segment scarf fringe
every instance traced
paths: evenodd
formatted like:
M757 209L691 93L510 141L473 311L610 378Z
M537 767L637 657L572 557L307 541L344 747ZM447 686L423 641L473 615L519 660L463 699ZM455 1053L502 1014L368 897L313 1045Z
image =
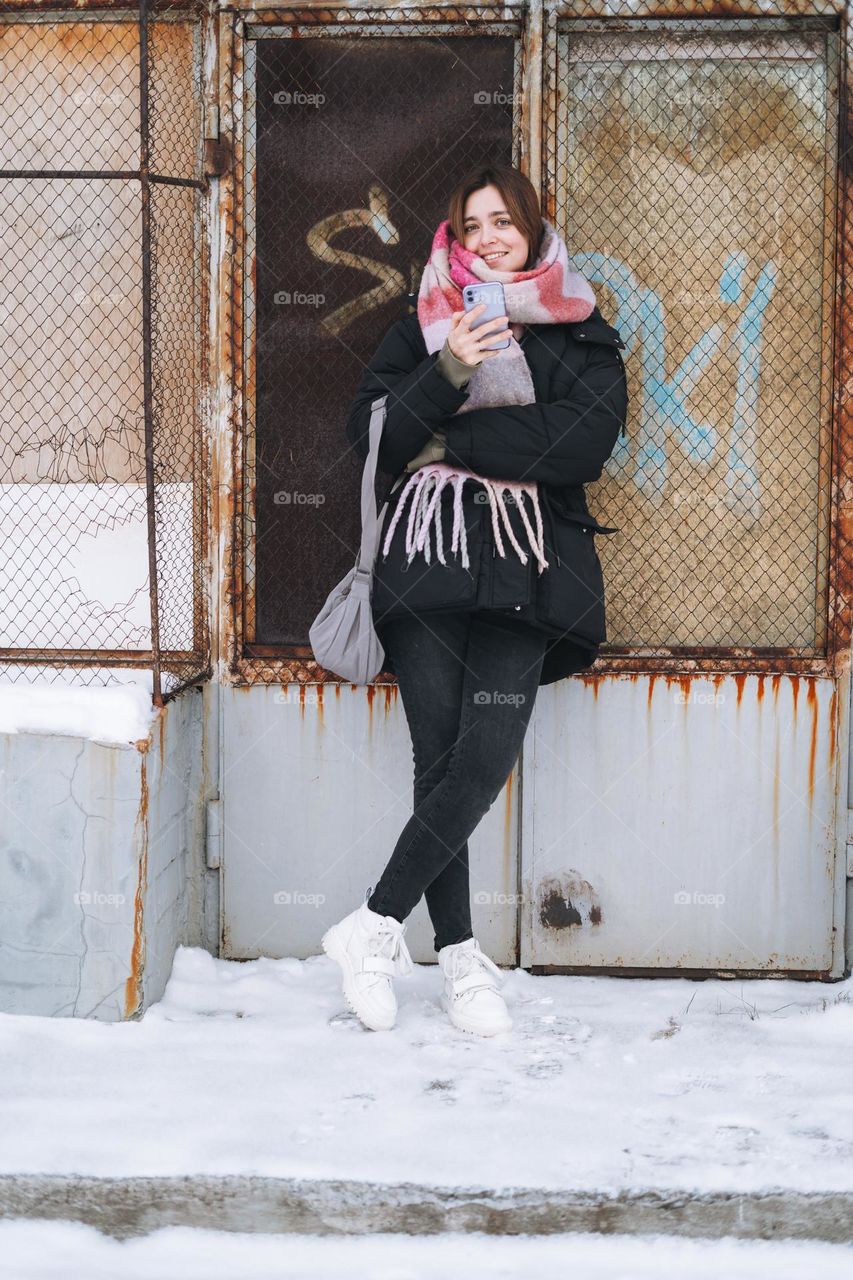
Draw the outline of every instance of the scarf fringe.
M539 574L549 566L545 553L543 524L538 498L537 482L494 480L441 463L434 463L421 468L411 476L401 491L398 503L385 537L382 552L383 558L387 557L394 532L408 498L412 497L406 529L405 547L409 565L417 552L422 552L428 564L431 560L430 531L435 531L437 559L446 566L441 517L441 493L449 482L454 487L451 553L460 554L464 568L470 568L466 530L463 517L462 492L466 480L472 480L483 485L488 496L496 548L501 557L505 559L506 553L500 527L501 521L508 538L523 564L527 563L528 555L516 538L505 503L504 493L509 493L519 509L531 549L537 561ZM525 495L531 500L535 517L535 533L523 500Z
M437 228L419 286L417 314L428 353L441 350L449 331L453 313L462 308L462 289L469 283L498 280L503 283L512 339L497 357L482 362L470 377L466 402L454 412L461 415L477 408L536 403L532 375L519 341L525 324L570 322L587 318L595 308L595 295L587 279L571 267L567 245L551 223L543 219L543 237L537 262L530 271L509 273L494 270L454 238L447 218ZM441 495L446 483L454 486L451 553L461 555L463 567L470 568L461 492L468 478L481 484L488 495L496 550L503 559L507 555L501 530L524 565L529 555L516 536L507 511L505 495L509 494L518 506L529 546L537 561L539 574L549 566L546 557L537 482L495 480L442 462L422 466L412 474L402 490L383 545L382 556L387 557L394 532L407 500L411 497L405 541L409 565L418 551L431 563L431 531L435 532L437 561L446 565L441 518ZM535 519L535 531L524 502L525 494L531 501Z

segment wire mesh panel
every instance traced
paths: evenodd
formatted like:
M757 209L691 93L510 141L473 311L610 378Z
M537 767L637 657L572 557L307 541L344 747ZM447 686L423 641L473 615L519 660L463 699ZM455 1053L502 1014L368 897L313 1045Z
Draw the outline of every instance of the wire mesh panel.
M140 5L116 13L103 10L35 13L5 5L0 11L0 321L5 375L0 389L0 653L5 677L110 681L113 667L151 666L155 699L204 673L209 666L199 565L204 539L200 414L201 378L201 211L200 8Z
M833 355L839 174L839 85L843 61L839 17L752 16L743 18L594 16L602 7L580 1L546 10L543 37L525 9L509 25L506 9L257 11L238 33L234 84L246 97L237 197L245 214L242 267L245 474L241 494L240 641L232 652L245 678L316 679L306 629L329 588L354 560L358 534L357 488L360 464L342 442L343 420L362 366L416 285L447 191L475 159L537 156L540 115L543 207L565 236L575 263L593 281L603 314L622 331L631 397L629 427L589 497L599 515L622 533L599 541L608 589L608 640L600 662L747 662L762 670L780 663L820 670L847 624L834 572L833 477L841 475L833 425ZM490 93L505 113L501 142L468 89ZM541 55L544 79L524 81L529 101L520 104L519 84ZM513 43L513 59L496 66L502 37Z
M831 20L674 21L607 25L563 20L556 26L553 72L560 104L551 123L553 201L576 262L597 284L604 312L623 334L631 400L627 439L620 439L600 483L589 488L594 510L623 530L600 549L608 583L609 644L663 653L744 650L820 656L826 651L831 479L831 369L837 130L838 38Z
M519 74L517 28L492 18L486 34L465 34L465 27L424 23L409 11L406 23L387 23L374 11L370 28L252 26L247 47L246 252L247 467L245 480L246 630L249 652L269 653L275 645L306 645L308 628L331 586L355 560L360 538L359 513L352 499L364 461L354 455L343 430L360 373L387 328L408 309L407 295L416 293L436 225L446 214L447 191L484 155L508 163L516 162L519 138L513 101Z

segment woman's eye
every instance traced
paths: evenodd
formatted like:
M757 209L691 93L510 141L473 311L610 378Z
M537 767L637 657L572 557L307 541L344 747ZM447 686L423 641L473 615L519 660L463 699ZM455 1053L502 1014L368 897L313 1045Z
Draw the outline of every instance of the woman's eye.
M464 228L464 232L466 235L471 233L476 230L476 226L472 225ZM500 219L496 225L512 225L511 220L507 219Z

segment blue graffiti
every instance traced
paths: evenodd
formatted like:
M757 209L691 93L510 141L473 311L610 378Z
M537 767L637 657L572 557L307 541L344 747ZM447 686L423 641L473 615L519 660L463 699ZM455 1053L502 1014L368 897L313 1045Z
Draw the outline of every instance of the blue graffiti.
M575 265L592 281L606 285L614 293L618 307L614 322L625 342L625 356L639 350L641 379L640 402L631 416L638 428L626 438L620 436L605 469L611 475L625 478L633 466L633 479L643 496L659 505L663 497L669 474L666 440L671 439L694 465L706 466L712 462L720 440L714 424L699 420L686 404L710 364L727 343L737 358L737 380L735 406L727 453L726 505L743 516L758 520L761 510L761 488L757 470L757 430L763 319L774 288L777 268L770 262L761 270L751 295L744 301L743 277L749 261L744 251L728 255L719 279L720 300L741 310L732 329L716 322L695 342L668 379L665 372L666 324L662 301L653 289L641 286L625 263L609 255L582 252L572 255Z

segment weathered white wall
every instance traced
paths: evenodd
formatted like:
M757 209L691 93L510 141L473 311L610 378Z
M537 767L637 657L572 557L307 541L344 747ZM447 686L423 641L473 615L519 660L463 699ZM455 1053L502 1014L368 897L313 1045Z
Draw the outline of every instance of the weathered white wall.
M163 992L177 943L199 944L202 939L201 863L203 839L201 820L202 694L191 689L163 709L148 740L129 746L106 745L66 735L0 734L0 1008L5 1012L90 1017L111 1021L133 1016Z
M222 688L223 776L222 828L224 956L239 959L269 956L306 957L320 953L320 936L329 925L361 904L368 886L375 884L413 808L413 762L411 738L396 685L367 690L346 685L276 687ZM469 841L472 906L480 945L499 963L512 964L517 953L518 766ZM423 898L408 919L406 940L414 960L435 963L434 932Z

